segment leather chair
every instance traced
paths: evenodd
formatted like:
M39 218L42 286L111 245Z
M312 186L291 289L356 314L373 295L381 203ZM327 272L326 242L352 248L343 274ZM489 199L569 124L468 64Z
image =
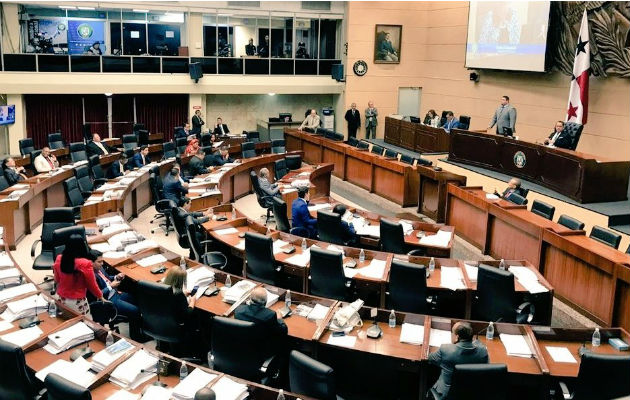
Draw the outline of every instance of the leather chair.
M54 249L53 242L53 234L55 230L75 225L73 208L69 207L59 207L57 208L47 208L44 210L42 227L41 239L36 239L31 248L31 257L34 258L33 265L33 270L51 270L54 263L53 253ZM35 257L36 245L41 242L41 249L40 254Z
M621 239L621 235L604 228L600 226L594 225L589 236L589 237L616 249L619 247Z
M137 130L134 130L134 133L137 135L138 141L139 146L146 145L150 144L149 143L149 131L145 129L141 129Z
M188 142L186 137L181 137L176 139L175 140L175 144L178 156L179 155L183 155L185 152Z
M44 380L44 384L47 390L46 395L46 400L90 400L93 399L89 390L62 377L54 373L49 373Z
M166 236L173 230L171 224L171 212L177 205L173 200L165 199L163 195L162 181L159 174L150 173L149 178L149 184L152 195L153 204L157 212L150 221L151 225L155 221L164 218L164 221L159 223L158 228L160 228L164 231ZM151 233L154 233L155 229L151 229Z
M215 251L208 251L208 246L213 243L211 240L199 241L197 234L197 226L192 216L188 215L185 219L185 226L190 248L193 252L195 260L213 268L224 269L227 264L227 258L221 252Z
M277 274L281 268L276 268L273 251L273 238L258 233L250 232L245 232L245 250L246 272L246 277L257 281L277 286Z
M390 221L385 219L381 219L380 224L380 242L382 251L398 254L405 254L421 256L425 254L423 249L417 249L409 251L404 239L404 234L402 225L399 223Z
M504 364L459 364L454 366L450 390L444 400L508 400L508 383L507 366Z
M42 150L34 150L34 151L30 153L30 162L27 168L31 170L35 176L36 175L40 173L40 172L36 170L34 163L34 161L42 152Z
M287 168L290 170L295 170L301 168L302 164L302 159L301 155L287 155L285 158Z
M574 393L569 393L568 387L562 382L560 382L561 391L564 399L583 400L602 400L627 398L630 394L630 380L627 379L627 373L630 369L630 355L598 354L587 351L582 355Z
M70 177L63 183L68 203L73 209L74 214L76 218L80 216L80 208L84 203L84 198L78 186L77 179L74 177Z
M340 398L336 396L334 370L330 367L298 351L294 350L290 352L289 361L289 373L290 391L294 393L309 397L325 400L336 400Z
M384 148L378 145L373 145L371 149L371 153L376 154L380 156L382 156L384 151Z
M340 245L344 245L342 228L341 223L341 217L339 214L329 211L317 210L317 231L319 239L322 241Z
M399 153L400 155L400 161L413 166L417 159L405 154Z
M343 141L344 139L344 135L340 133L335 132L333 137L332 138L333 140L338 141Z
M99 187L108 181L103 170L100 164L99 157L98 155L94 155L89 157L88 164L90 168L91 175L94 180L94 188Z
M563 131L568 133L571 139L571 143L568 149L572 150L576 150L583 129L583 125L573 122L566 122L564 126Z
M0 191L2 191L10 187L10 186L3 172L5 171L0 171L1 172L0 175Z
M357 146L359 142L356 138L357 137L348 137L348 139L346 143L351 146L355 147Z
M248 142L257 143L261 142L260 137L260 133L257 131L247 131L246 134L247 140Z
M182 126L175 126L173 129L173 138L177 138L178 133L184 129L184 127Z
M255 143L250 141L251 142L244 142L241 144L242 156L243 159L251 158L256 156Z
M25 361L25 356L21 347L0 339L0 365L2 365L3 371L0 375L0 399L23 400L31 400L35 398L41 385L35 377L30 373Z
M89 159L88 158L85 145L83 142L70 143L69 150L72 162L75 163L79 161L86 161Z
M189 214L183 208L179 207L174 207L171 211L171 215L176 234L178 238L178 243L181 247L186 249L190 249L190 245L187 234L185 222L186 218Z
M126 150L135 150L138 146L138 139L136 135L134 134L125 134L127 135L123 135L122 140L123 149Z
M286 160L284 159L279 159L281 160L276 160L274 163L274 173L276 181L282 179L289 171L289 170L286 165Z
M53 260L57 258L58 255L62 253L65 248L65 245L69 239L73 235L78 235L85 239L86 237L85 227L81 225L82 226L71 226L67 227L59 228L54 231L52 235Z
M276 229L282 232L289 233L291 229L291 226L287 214L287 204L283 200L279 198L274 196L272 199L272 206L273 212L276 222Z
M417 161L417 165L430 166L432 165L432 161L426 159L421 157L420 157L416 159Z
M563 214L559 218L557 222L561 225L573 230L583 230L585 225L584 223L572 217Z
M279 139L275 140L271 140L271 153L276 154L286 153L285 140L283 139Z
M531 211L532 212L549 220L552 220L555 212L555 207L551 205L538 200L534 200L532 204Z
M468 130L470 126L471 117L469 116L464 115L460 115L459 120L459 129Z
M517 300L515 292L515 287L514 276L511 272L502 270L491 266L480 264L478 267L477 292L472 305L472 313L473 319L485 321L496 321L500 319L504 322L524 324L532 322L535 310L533 305L527 302L517 305Z
M368 150L369 146L369 143L362 140L358 142L356 147L359 149L364 150Z
M266 195L262 190L260 186L256 172L252 170L250 173L250 180L255 193L257 198L258 203L261 207L266 209L266 214L265 225L266 225L271 215L273 206L272 199L275 196Z
M35 150L34 145L33 139L31 138L27 138L25 139L20 139L19 142L19 146L20 154L23 156L27 156L25 155L29 154Z
M59 133L52 133L48 134L48 145L51 150L59 149L65 147L65 143L64 142L61 134Z
M507 200L515 204L520 205L526 205L529 201L524 197L515 192L513 192L508 196Z
M74 174L80 191L84 198L86 198L90 196L94 190L94 184L90 176L90 173L88 165L81 165L81 166L74 168Z
M384 157L389 158L397 158L397 152L393 150L389 149L385 149L384 156Z
M630 243L626 251L626 254L630 254Z
M439 126L441 127L442 126L446 123L447 118L447 114L452 111L447 110L443 110L442 112Z
M210 133L203 133L205 134L201 134L200 141L201 148L202 147L212 146L212 134Z
M109 301L92 301L89 305L92 320L103 326L107 326L109 329L121 333L117 326L119 323L128 322L128 318L119 314L113 303Z
M351 298L351 280L346 278L343 269L342 254L339 252L315 248L310 248L310 255L309 284L309 293L317 296L346 301Z
M426 268L422 265L401 261L394 259L391 264L387 308L410 313L425 314L427 310L427 295Z
M172 158L176 157L178 153L177 152L175 145L173 142L165 142L162 144L163 148L163 158L165 159Z

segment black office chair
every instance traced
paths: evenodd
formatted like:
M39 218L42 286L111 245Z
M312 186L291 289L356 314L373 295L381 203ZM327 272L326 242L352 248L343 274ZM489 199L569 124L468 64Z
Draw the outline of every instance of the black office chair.
M573 122L566 122L564 126L563 131L568 133L571 140L570 144L568 149L572 150L576 150L583 129L583 125Z
M604 228L600 226L594 225L589 236L589 237L595 240L605 244L616 249L619 247L621 239L621 235Z
M397 152L393 150L389 149L385 149L385 151L383 155L388 158L397 158Z
M152 195L152 200L156 210L156 213L150 221L151 225L155 221L164 218L164 221L159 223L158 228L160 228L164 231L166 237L173 230L171 222L171 211L178 205L172 200L164 199L162 182L160 174L150 173L149 178L149 185ZM151 229L151 233L155 233L155 229Z
M247 131L246 133L246 137L248 142L257 143L261 142L260 137L260 133L257 131Z
M63 184L67 199L69 204L73 209L74 214L76 219L80 217L80 208L84 203L85 200L78 186L77 180L75 177L71 177L65 180Z
M204 152L204 156L203 161L204 165L206 168L210 167L214 165L214 157L215 149L211 146L207 146L205 147L201 147Z
M86 198L90 196L94 190L94 184L90 176L90 173L88 165L81 165L81 166L74 168L74 174L80 191L83 197Z
M224 269L227 264L227 257L218 251L208 251L209 246L214 242L210 240L199 241L197 234L197 226L192 216L188 215L184 221L190 248L193 252L195 260L213 268Z
M441 127L442 126L446 123L447 118L447 114L452 111L447 110L443 110L441 115L440 124L439 126Z
M72 235L77 235L81 237L85 240L86 236L85 226L79 225L81 226L71 226L67 227L59 228L54 231L52 235L53 259L56 259L63 251L67 242Z
M477 294L473 301L472 309L473 319L485 321L495 321L500 320L504 322L524 324L522 323L531 323L534 317L535 309L534 305L528 302L517 305L517 300L515 292L515 287L514 276L511 272L502 270L491 266L480 264L478 268L477 287Z
M75 225L74 214L72 207L59 207L55 208L45 208L43 216L41 239L36 239L31 248L31 258L34 258L33 265L33 270L51 270L54 263L53 252L53 232L58 229L73 226ZM41 249L40 254L35 257L36 245L41 242Z
M178 133L184 129L183 126L177 126L173 128L173 138L177 138Z
M176 139L175 140L175 144L178 156L179 155L183 155L185 152L188 142L186 137L181 137Z
M336 400L341 399L336 395L334 371L331 367L307 356L299 351L294 350L290 352L289 363L289 373L290 391L294 393L314 398L325 400Z
M137 148L138 146L138 139L136 135L134 134L125 134L127 135L123 135L122 140L123 149L126 150L133 150Z
M164 159L173 158L177 156L177 150L175 144L172 142L165 142L162 144L163 148L163 157Z
M276 181L282 179L289 171L289 170L286 165L286 160L284 159L279 159L274 162L274 173Z
M426 268L422 265L415 264L394 259L391 263L388 298L388 308L400 311L421 314L425 314L427 310L427 295Z
M258 203L261 207L266 209L266 213L265 226L269 220L271 216L273 206L272 199L275 196L266 195L262 190L260 186L256 172L252 170L250 173L250 177L251 183L257 198Z
M85 145L83 142L70 143L69 150L72 162L75 163L79 161L87 161L88 158Z
M89 156L88 163L90 169L91 175L94 181L94 188L97 188L107 182L107 179L103 170L100 164L99 157L98 155Z
M201 135L200 139L200 143L201 147L213 146L212 145L212 134L210 133L205 133Z
M309 282L309 293L317 296L346 301L351 298L351 293L352 281L346 278L343 269L343 258L341 253L339 252L315 248L310 248L310 255Z
M65 147L65 143L64 142L61 134L59 133L52 133L48 134L48 145L51 150L59 149Z
M398 254L404 254L420 256L426 255L424 249L416 249L409 251L404 239L404 234L402 225L399 223L390 221L385 219L381 219L380 224L380 242L382 251Z
M317 231L319 240L335 244L344 245L343 234L341 223L341 216L338 214L330 211L318 210L317 213Z
M586 351L581 358L578 375L575 385L575 391L571 394L567 386L563 381L559 383L561 391L559 398L577 400L604 400L625 398L630 395L630 380L627 379L627 373L630 368L630 355L600 354Z
M278 343L282 342L284 338L269 338L264 329L252 322L216 316L212 322L211 346L215 370L244 379L265 384L269 384L278 377L279 371L277 365Z
M383 155L384 149L383 147L374 144L371 149L371 153L379 155Z
M276 222L276 229L282 232L289 233L291 229L291 226L287 214L287 204L283 200L279 198L274 196L272 199L272 208L273 212Z
M46 400L90 400L93 399L89 390L62 377L54 373L49 373L44 380L44 384L46 388Z
M420 157L416 159L417 161L417 165L430 166L432 165L432 161L426 159L421 157Z
M444 400L508 400L508 385L507 366L504 364L459 364L454 367L450 389Z
M412 165L416 162L417 159L405 154L399 153L400 155L400 161L407 164Z
M356 138L357 137L348 137L348 139L346 143L351 146L355 147L357 146L359 142Z
M532 204L531 211L532 212L549 220L552 220L555 212L555 207L551 205L538 200L534 200Z
M42 152L42 150L34 150L34 151L30 153L30 162L28 166L26 168L30 169L34 175L41 173L35 168L34 161Z
M302 164L302 159L301 155L287 155L285 158L287 168L290 170L295 170L301 168Z
M626 254L630 254L630 243L626 251Z
M361 150L368 150L369 146L369 142L367 142L362 140L358 142L356 147Z
M179 207L174 207L171 211L171 215L176 234L178 238L178 243L181 247L186 249L190 249L190 245L187 234L185 222L186 218L189 214L183 208ZM194 254L191 254L190 258L194 258Z
M562 214L559 218L557 222L561 225L573 230L583 230L585 225L584 223L572 217Z
M508 197L507 200L515 204L520 205L526 205L529 201L524 197L520 195L516 192L512 192Z
M24 353L21 347L0 339L0 363L3 367L3 372L0 376L0 399L23 400L31 400L35 398L41 385L29 371L26 365Z
M271 153L276 154L286 153L285 141L286 140L282 139L271 140Z
M4 171L0 171L0 192L10 187L10 186L3 172Z
M471 117L469 116L464 115L460 115L459 120L459 129L468 130L470 126Z
M245 232L245 239L246 277L254 280L272 285L277 285L278 277L277 275L281 268L275 266L273 250L273 238L253 232Z
M253 142L243 142L241 145L242 154L242 158L244 159L251 158L256 156L255 143Z
M343 141L344 139L344 135L340 133L334 132L332 139L336 141Z
M29 154L35 150L34 145L33 139L31 138L27 138L25 139L21 139L17 142L19 142L19 146L20 154L23 156Z
M92 320L103 326L107 326L109 329L121 333L117 325L124 322L128 322L128 318L118 314L116 307L111 301L92 301L89 305Z

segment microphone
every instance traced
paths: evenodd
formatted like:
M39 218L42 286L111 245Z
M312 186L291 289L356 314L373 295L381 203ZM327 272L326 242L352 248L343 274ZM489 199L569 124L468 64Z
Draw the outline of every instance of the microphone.
M160 381L160 373L158 373L158 366L156 366L156 371L154 371L147 369L142 369L141 368L140 373L156 373L157 379L157 381L154 381L151 386L167 387L167 384L164 383ZM161 358L158 362L158 364L163 361L161 360Z
M26 318L19 324L20 329L24 329L32 327L36 325L38 325L42 322L39 318L38 315L38 306L37 302L38 296L36 296L35 299L35 312L34 316Z

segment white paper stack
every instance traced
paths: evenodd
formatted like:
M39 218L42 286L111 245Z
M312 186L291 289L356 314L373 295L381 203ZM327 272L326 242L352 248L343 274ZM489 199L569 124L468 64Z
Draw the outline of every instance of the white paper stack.
M168 261L164 255L160 254L156 254L154 255L153 255L136 260L136 264L137 264L142 267L148 267L152 265L155 265L164 263Z
M123 251L110 251L103 254L103 258L108 259L116 259L125 258L127 257L127 253Z
M100 251L102 253L110 252L111 251L115 251L116 249L107 242L100 242L96 243L93 243L89 245L90 248L96 250Z
M12 187L12 189L17 190L27 189L31 187L30 186L29 184L14 184Z
M323 204L318 204L309 206L308 208L309 212L312 212L320 210L328 209L332 208L332 205L328 203L321 203ZM292 185L295 186L295 180Z
M11 322L21 318L34 315L37 310L37 314L47 311L48 303L44 297L36 294L13 302L7 303L7 308L0 316L3 320Z
M100 218L96 219L96 223L99 228L103 228L114 224L121 224L125 222L121 215L116 215L116 216Z
M359 227L355 226L355 231L357 235L364 236L368 236L376 238L380 238L380 225L364 225Z
M386 261L382 260L372 259L369 265L362 268L355 270L362 275L369 278L378 279L382 279L384 274L386 265Z
M47 375L51 373L54 373L84 388L88 388L96 376L97 375L90 371L91 364L82 357L78 357L73 363L62 359L58 359L46 367L37 372L35 375L39 380L43 382Z
M246 280L241 280L225 291L223 300L227 303L232 304L240 300L247 293L256 286L256 283Z
M95 371L100 372L112 363L126 354L135 349L135 346L128 342L123 338L111 345L95 354L92 358L92 364L91 368Z
M140 396L141 395L131 393L125 390L121 389L116 392L112 395L107 398L106 400L138 400Z
M5 289L0 291L0 303L6 302L14 298L24 294L33 293L37 291L36 286L32 283L26 283L21 285Z
M545 347L549 354L552 358L554 362L563 363L577 363L577 361L571 353L568 348L564 347L546 346Z
M429 345L433 347L439 347L443 344L447 344L451 343L451 331L447 330L443 330L432 328L431 327L430 332Z
M459 267L451 267L441 266L441 279L440 286L453 290L463 290L467 288L463 280L463 275Z
M135 177L126 177L124 178L119 180L118 183L119 185L123 186L127 186L134 182L135 181Z
M233 227L229 227L231 228L227 228L215 230L213 231L218 235L222 235L220 236L227 235L236 234L240 232L235 228Z
M452 232L449 231L439 230L436 234L422 237L419 241L420 244L431 246L447 247L452 237Z
M212 270L205 266L202 266L194 269L190 269L187 271L186 290L191 291L195 286L204 287L209 286L215 279L215 274Z
M200 194L206 192L206 188L195 188L194 185L191 189L190 187L188 191L189 193ZM203 184L197 185L200 186L205 185L205 183L201 183Z
M323 320L326 316L328 313L330 308L322 305L320 304L316 304L315 306L310 312L307 317L308 320L313 321Z
M273 242L273 253L274 255L282 252L283 251L283 247L288 245L289 243L285 241L279 239Z
M331 244L325 249L334 252L341 253L343 257L345 254L344 250L336 245L332 244Z
M420 325L407 323L403 323L401 328L400 341L402 343L406 343L416 345L422 345L424 337L424 326Z
M0 252L0 269L3 268L9 268L14 267L14 264L11 258L7 253L3 251L4 252Z
M248 389L246 385L236 382L229 378L225 376L220 379L212 387L212 388L216 395L217 400L240 400L245 399L248 395Z
M137 243L131 244L125 247L123 250L129 254L135 254L143 250L160 247L159 246L155 241L151 240L144 240L142 241Z
M266 299L267 299L266 306L268 308L272 306L278 301L279 297L279 295L275 293L270 292L269 290L265 289L266 291L267 296Z
M196 392L205 387L219 375L207 373L199 368L196 368L183 380L173 389L172 398L180 400L193 400Z
M346 335L342 336L334 336L331 334L327 340L327 344L328 344L341 347L354 348L356 341L357 337L355 336Z
M37 325L32 327L16 331L0 336L0 339L21 347L39 338L44 333Z
M58 354L64 351L80 344L94 339L94 331L83 322L81 321L69 327L53 333L48 336L48 344L43 348L52 354Z
M539 293L543 293L548 292L548 289L539 282L538 277L530 268L523 266L510 266L508 271L512 272L521 285L528 290L531 294Z
M499 198L500 197L494 194L487 193L486 196L487 199L490 200L498 200Z
M500 333L500 339L504 346L506 350L507 356L514 356L518 357L531 358L533 354L523 335L514 335Z
M120 232L131 230L131 228L128 224L124 223L119 223L121 224L113 224L103 228L101 233L103 234L101 235L108 235Z
M310 183L308 179L296 179L291 182L291 186L295 188L305 187L309 187ZM332 208L332 206L328 205L328 207L318 208L314 209L316 210L326 208ZM312 207L309 207L309 211L311 211L310 208Z
M155 376L155 372L157 368L158 358L142 349L133 354L130 358L126 360L117 367L112 372L110 376L110 381L124 388L133 390L143 383Z
M307 249L301 253L293 255L285 260L286 263L292 264L304 267L309 263L310 259L310 249Z
M400 223L402 226L404 235L408 235L412 233L413 229L413 227L411 223L407 221L401 220Z
M243 239L239 241L235 246L236 249L243 251L245 250L245 240Z
M14 326L12 323L5 320L1 320L0 318L0 332L3 332L10 329L14 328Z
M469 280L474 282L477 281L478 271L478 267L470 264L464 263L464 264Z
M5 269L0 268L0 286L3 288L19 285L21 282L21 276L20 271L16 268L9 267Z
M138 242L140 238L136 232L131 230L129 230L124 232L118 233L110 237L107 241L112 248L119 251L123 249L125 245Z
M173 389L167 387L153 386L148 386L141 399L144 400L170 400L172 393Z

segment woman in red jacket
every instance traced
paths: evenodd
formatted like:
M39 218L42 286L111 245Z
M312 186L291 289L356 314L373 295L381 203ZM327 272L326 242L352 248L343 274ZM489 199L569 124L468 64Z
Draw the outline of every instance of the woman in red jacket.
M87 245L84 239L79 235L75 235L70 236L65 246L63 253L57 257L53 266L54 278L57 284L57 292L63 304L72 309L84 315L89 315L89 305L86 296L87 289L99 300L103 301L103 295L97 284L93 270L93 264L89 257Z

